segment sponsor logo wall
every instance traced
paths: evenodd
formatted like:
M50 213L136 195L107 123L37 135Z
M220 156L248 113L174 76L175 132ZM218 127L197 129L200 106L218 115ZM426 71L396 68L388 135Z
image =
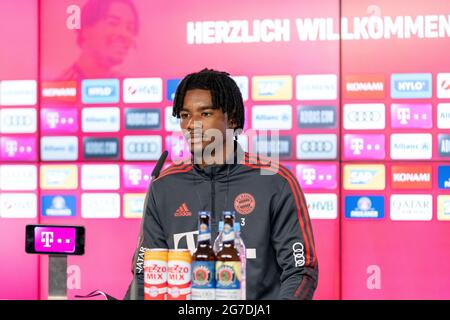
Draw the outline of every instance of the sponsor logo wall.
M278 54L277 43L269 44L261 50L251 43L237 44L247 57L228 51L230 44L188 46L173 33L173 45L164 38L143 33L134 52L134 59L124 64L120 72L96 76L83 76L58 79L51 69L70 66L74 61L60 62L52 51L59 39L64 52L76 52L80 49L68 40L73 35L66 30L55 32L56 18L44 17L43 57L39 82L32 76L19 78L14 75L0 78L0 221L11 224L14 219L34 219L41 222L87 225L89 240L103 245L92 249L99 259L107 260L106 250L112 245L118 246L117 258L122 265L112 268L117 277L114 283L94 278L94 261L72 260L82 268L83 287L68 288L70 297L102 286L115 296L122 297L130 280L128 274L119 273L128 266L135 243L152 170L162 151L167 149L173 161L190 155L179 128L179 120L171 115L175 91L183 75L198 69L198 61L219 69L229 68L242 93L246 111L246 129L255 129L259 134L240 137L245 150L278 156L297 178L305 196L323 269L316 297L330 299L350 297L405 297L405 290L388 287L383 291L357 290L359 284L334 279L340 274L339 255L364 262L383 265L376 253L383 245L371 247L367 255L355 250L357 243L378 242L385 229L388 234L399 227L398 235L411 226L440 230L450 219L450 69L443 63L419 65L400 62L369 68L356 62L347 50L339 57L339 42L325 41L316 43L318 48L304 51L303 42L290 41L284 61L266 67L252 64L255 57ZM73 2L45 0L41 12L66 12L66 7ZM184 61L166 62L174 52L189 52ZM150 6L145 1L135 0L143 19ZM210 54L218 49L224 49L223 56L229 57L223 64ZM263 134L266 130L279 130L279 141ZM327 3L338 20L338 1ZM283 12L296 11L299 7L292 1ZM369 46L372 55L380 55L383 49ZM185 21L170 28L185 31ZM378 0L383 9L391 7L386 0ZM310 17L323 15L320 10L311 10ZM310 64L298 64L301 59L312 60ZM46 298L46 292L41 288L38 297ZM336 59L318 58L331 53ZM154 17L163 26L167 26L162 18ZM41 283L46 281L46 274L42 270ZM447 293L438 293L436 297L449 297ZM0 298L8 298L7 293L0 292ZM355 275L365 271L350 269ZM45 271L46 261L42 260L41 269ZM396 241L396 236L388 236L389 240ZM343 240L341 249L339 239L341 234ZM421 289L414 292L420 298ZM270 16L271 10L261 11ZM222 6L214 1L214 8Z

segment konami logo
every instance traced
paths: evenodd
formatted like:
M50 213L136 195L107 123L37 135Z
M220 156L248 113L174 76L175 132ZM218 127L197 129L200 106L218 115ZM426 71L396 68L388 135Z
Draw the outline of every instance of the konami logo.
M392 165L391 186L394 189L432 189L432 167L427 165L410 165L404 166L394 165L393 167Z
M348 99L383 99L385 96L385 79L384 75L349 75L345 77L344 90L344 97Z

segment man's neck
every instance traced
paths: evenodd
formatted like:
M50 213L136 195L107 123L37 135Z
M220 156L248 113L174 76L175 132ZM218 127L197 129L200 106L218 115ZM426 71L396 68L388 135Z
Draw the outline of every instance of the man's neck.
M234 162L235 144L234 142L227 148L226 144L221 150L215 150L217 151L211 153L211 156L204 156L204 149L202 152L200 159L196 158L195 164L197 164L202 169L210 165L222 165L226 163L233 163L226 159L230 159ZM224 150L225 152L221 151Z

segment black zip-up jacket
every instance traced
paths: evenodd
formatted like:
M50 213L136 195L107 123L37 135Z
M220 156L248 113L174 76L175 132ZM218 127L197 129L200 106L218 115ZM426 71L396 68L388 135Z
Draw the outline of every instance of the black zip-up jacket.
M153 181L148 191L143 226L142 246L148 248L187 248L194 252L198 225L198 211L206 210L211 212L211 229L213 242L218 232L218 225L224 210L236 212L236 220L241 226L241 236L247 249L247 260L246 295L248 300L265 299L312 299L318 281L318 265L311 224L305 199L295 176L285 167L274 162L269 163L251 154L235 152L235 163L229 164L207 166L203 169L194 164L185 164L173 165L163 171L159 177ZM139 298L143 299L143 276L138 278ZM236 154L242 155L237 159Z

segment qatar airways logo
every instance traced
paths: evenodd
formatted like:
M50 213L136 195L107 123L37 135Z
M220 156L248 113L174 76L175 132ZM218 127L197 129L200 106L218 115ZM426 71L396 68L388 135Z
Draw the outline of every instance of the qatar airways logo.
M391 109L391 122L392 128L415 128L428 129L432 128L432 104L392 104Z

